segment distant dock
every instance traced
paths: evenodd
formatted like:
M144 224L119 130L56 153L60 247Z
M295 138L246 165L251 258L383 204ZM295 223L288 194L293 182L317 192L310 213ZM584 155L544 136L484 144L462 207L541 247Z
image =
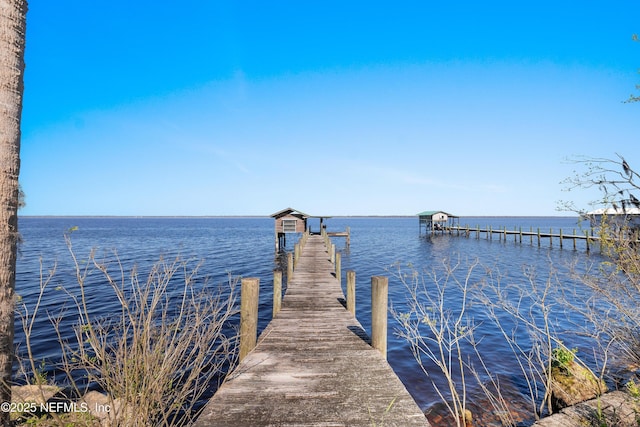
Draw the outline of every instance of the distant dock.
M347 298L343 294L340 282L340 257L326 232L314 235L306 231L296 246L293 271L288 276L286 294L281 302L281 271L274 272L274 317L259 338L255 339L258 279L243 279L242 288L240 363L205 407L195 424L196 427L223 426L319 426L328 427L351 426L429 426L427 419L386 361L387 278L372 277L372 331L371 340L354 315L355 272L347 272Z
M528 231L523 231L521 227L516 227L512 230L507 229L506 227L498 228L489 227L481 228L478 225L475 229L468 226L447 226L442 228L441 232L445 232L459 236L472 237L479 239L483 236L490 240L495 239L506 242L511 239L516 243L528 243L532 245L542 246L542 242L546 240L550 247L554 247L554 241L559 248L564 248L567 240L569 241L573 249L577 249L576 241L584 241L586 245L586 250L590 251L593 244L600 241L599 237L593 235L593 231L585 230L584 234L577 233L575 229L571 233L567 234L561 229L555 232L550 228L548 232L542 231L538 227L535 231L532 226Z

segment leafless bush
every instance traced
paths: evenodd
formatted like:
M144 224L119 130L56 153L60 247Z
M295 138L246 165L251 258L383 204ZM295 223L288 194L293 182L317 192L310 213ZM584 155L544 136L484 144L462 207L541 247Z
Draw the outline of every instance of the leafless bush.
M551 401L551 374L556 354L571 351L563 345L559 325L566 324L566 309L560 286L553 268L548 277L541 279L532 268L524 267L524 282L507 283L497 270L485 267L476 260L467 264L445 260L438 268L422 273L410 268L408 273L399 268L393 274L407 287L407 303L402 309L395 308L392 312L402 327L396 333L407 340L419 365L448 409L453 420L459 425L464 425L473 399L468 398L472 381L492 407L494 416L502 425L516 425L521 422L523 407L529 419L537 419L553 412ZM502 336L501 356L514 372L519 372L525 386L518 402L504 396L500 378L485 361L482 345L484 331L490 327L494 336ZM440 374L444 377L444 386L432 376ZM583 366L587 365L576 356L576 362ZM431 370L437 366L437 374Z
M31 310L23 304L19 314L23 324L28 361L31 372L39 372L31 347L32 325L39 313L40 303L45 292L62 292L70 302L70 308L55 315L49 314L61 351L61 363L55 367L65 373L71 392L81 398L89 385L96 386L107 395L109 412L103 415L102 425L123 426L172 426L189 424L197 414L196 405L224 370L235 364L237 331L228 322L238 311L236 304L236 279L229 276L228 284L216 286L197 277L199 265L179 258L169 262L161 259L154 264L144 280L136 267L126 270L115 253L111 262L100 261L93 250L85 262L78 261L68 234L66 240L75 268L76 284L52 290L48 289L49 279L42 277L39 297ZM117 312L107 317L98 315L100 302L90 298L98 286L107 286L118 303ZM62 322L71 315L75 317L73 339L69 339Z

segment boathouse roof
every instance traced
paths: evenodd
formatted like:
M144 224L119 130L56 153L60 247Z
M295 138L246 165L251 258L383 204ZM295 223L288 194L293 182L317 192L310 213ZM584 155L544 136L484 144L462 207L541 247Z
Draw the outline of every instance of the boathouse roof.
M447 215L448 217L452 217L456 218L457 216L451 214L444 211L436 210L432 210L434 211L425 211L418 214L417 215L421 217L433 216L434 215L440 213Z
M640 208L630 207L621 208L621 207L614 208L613 206L608 208L603 208L592 211L587 213L586 216L610 215L640 215Z
M304 218L308 218L312 216L305 213L295 209L288 207L270 215L270 217L274 218L278 218L291 214Z

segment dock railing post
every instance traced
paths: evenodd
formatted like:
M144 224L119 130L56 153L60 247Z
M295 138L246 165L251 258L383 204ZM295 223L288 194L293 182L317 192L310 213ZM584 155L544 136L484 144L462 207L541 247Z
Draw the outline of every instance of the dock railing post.
M335 257L336 257L335 268L335 274L339 284L340 284L341 287L341 254L340 252L336 252Z
M272 317L276 316L280 310L282 301L282 271L279 269L275 269L273 272L273 306Z
M258 302L259 298L259 278L246 278L241 280L241 308L240 331L240 339L239 360L242 361L246 355L250 353L256 345L257 339Z
M355 295L356 275L355 271L350 270L346 272L347 287L346 285L347 290L347 294L346 299L347 310L351 312L355 317L355 308L356 300Z
M585 230L585 233L586 249L588 253L590 250L589 233L589 231L587 230Z
M291 280L293 275L294 266L293 259L293 254L289 252L288 254L287 252L287 282L288 284Z
M388 278L383 276L373 276L371 280L372 304L372 346L379 351L386 360L387 355L387 317L388 295Z

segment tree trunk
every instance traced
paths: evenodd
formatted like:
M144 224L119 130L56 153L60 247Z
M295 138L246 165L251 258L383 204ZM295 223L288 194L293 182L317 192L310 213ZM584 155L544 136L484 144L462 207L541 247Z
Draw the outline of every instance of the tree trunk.
M13 355L15 274L18 232L17 214L19 189L18 180L20 164L20 130L22 107L25 38L27 5L27 0L0 0L0 377L0 402L6 402L11 400L10 384L11 380ZM0 412L2 425L9 426L9 412Z

